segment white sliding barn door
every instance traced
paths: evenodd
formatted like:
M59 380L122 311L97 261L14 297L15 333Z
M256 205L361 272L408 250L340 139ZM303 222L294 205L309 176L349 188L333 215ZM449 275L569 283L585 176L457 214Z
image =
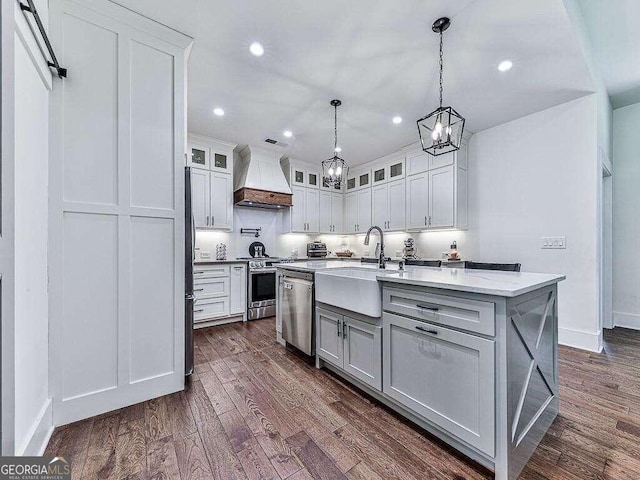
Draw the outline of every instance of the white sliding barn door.
M184 381L184 161L185 129L185 53L191 39L105 0L52 0L50 16L52 41L62 65L69 70L67 79L56 82L51 101L50 248L51 387L54 400L54 425L60 425L183 389Z

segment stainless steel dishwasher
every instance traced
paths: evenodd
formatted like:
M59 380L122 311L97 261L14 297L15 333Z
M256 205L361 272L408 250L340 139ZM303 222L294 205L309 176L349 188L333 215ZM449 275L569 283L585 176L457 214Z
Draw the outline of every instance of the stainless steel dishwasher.
M313 274L287 270L280 276L279 293L278 300L282 318L282 337L285 341L308 355L315 355L314 322L314 287Z

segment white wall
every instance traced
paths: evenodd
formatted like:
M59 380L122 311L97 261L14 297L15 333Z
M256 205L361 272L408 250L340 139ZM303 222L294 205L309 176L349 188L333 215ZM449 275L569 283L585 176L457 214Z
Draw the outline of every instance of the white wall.
M595 94L475 134L471 139L469 184L470 226L469 234L477 243L477 256L484 262L521 262L523 271L567 274L567 279L559 285L559 338L562 343L592 350L600 349L601 335L598 317L598 264L597 260L598 214L598 187L600 176L597 153L597 99ZM542 236L567 236L567 250L541 250Z
M615 110L613 115L614 131L614 138L613 213L613 297L614 325L640 329L640 292L638 288L640 284L640 254L637 250L636 242L640 233L640 217L637 212L640 202L640 131L640 103Z

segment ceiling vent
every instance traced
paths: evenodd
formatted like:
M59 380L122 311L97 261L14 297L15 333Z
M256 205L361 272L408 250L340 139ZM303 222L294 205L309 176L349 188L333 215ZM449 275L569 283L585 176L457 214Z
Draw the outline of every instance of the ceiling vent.
M275 145L279 147L284 148L288 147L289 145L288 143L281 141L268 137L263 139L263 142L271 145Z

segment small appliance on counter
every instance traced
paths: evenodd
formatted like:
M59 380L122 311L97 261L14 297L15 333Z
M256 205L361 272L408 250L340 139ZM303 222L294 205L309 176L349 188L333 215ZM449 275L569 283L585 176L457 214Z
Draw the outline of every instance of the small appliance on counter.
M307 258L323 258L327 257L328 253L327 247L325 243L317 241L307 244Z
M403 259L420 259L417 255L417 250L415 246L415 240L409 236L404 242L403 255Z

